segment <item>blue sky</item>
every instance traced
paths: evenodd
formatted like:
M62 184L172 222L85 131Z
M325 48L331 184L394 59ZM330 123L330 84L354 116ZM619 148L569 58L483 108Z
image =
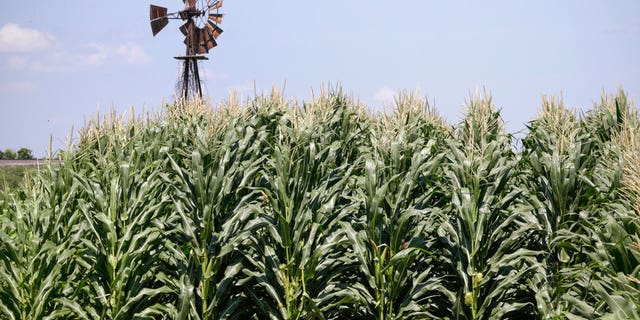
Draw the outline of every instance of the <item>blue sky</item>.
M253 94L254 83L259 91L286 84L286 96L305 100L324 83L341 83L344 89L377 110L398 90L418 88L451 123L459 120L465 101L471 93L484 87L492 94L511 132L522 130L526 122L534 118L539 109L542 94L563 94L566 106L587 109L605 92L614 92L620 85L634 98L640 98L640 1L551 0L535 1L439 1L415 0L393 1L366 0L284 1L250 1L226 0L221 11L227 14L222 26L225 31L206 61L201 66L207 94L215 101L225 98L231 90L237 89L246 98ZM54 148L64 147L68 135L83 124L84 119L98 112L104 113L113 108L122 113L133 107L137 110L157 110L163 102L172 100L180 64L171 58L184 52L178 21L174 21L154 39L148 23L150 3L178 11L183 5L181 0L111 1L80 0L46 1L3 1L0 5L0 149L29 147L39 156L45 155L52 135Z

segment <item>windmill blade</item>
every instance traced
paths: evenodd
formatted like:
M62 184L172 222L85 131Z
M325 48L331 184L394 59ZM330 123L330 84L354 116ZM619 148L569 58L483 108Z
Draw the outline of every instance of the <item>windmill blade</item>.
M190 20L181 26L180 30L185 36L184 44L186 45L187 49L187 55L191 55L199 52L200 29L196 27L192 20Z
M223 4L223 0L210 0L208 9L211 10L219 9L222 5Z
M188 10L195 10L196 8L196 0L184 0L185 5L185 9Z
M154 20L160 18L166 17L167 15L167 8L154 5L150 5L150 20Z
M208 34L207 32L204 32L204 30L199 30L198 34L199 36L197 49L197 53L200 54L206 54L208 51L207 45L206 45Z
M169 22L167 16L167 8L162 7L153 5L150 5L150 22L153 36L156 36Z
M188 36L188 35L193 29L194 24L193 20L189 20L184 24L179 28L179 29L183 35Z
M164 17L166 18L160 18L156 20L151 21L151 25L153 36L155 36L169 23L168 18Z
M211 33L216 40L223 31L219 26L214 23L210 21L208 21L207 26Z
M208 52L218 44L215 40L215 39L208 28L206 29L201 29L199 33L199 53L203 54Z
M218 24L222 23L223 17L224 19L224 14L220 14L216 13L217 14L210 14L209 16L209 20L217 24Z

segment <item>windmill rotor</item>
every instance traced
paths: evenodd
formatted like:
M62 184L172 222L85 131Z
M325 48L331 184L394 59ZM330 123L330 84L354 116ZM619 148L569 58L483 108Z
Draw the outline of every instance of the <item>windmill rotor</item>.
M224 14L218 13L224 0L182 0L185 6L183 10L175 12L169 13L167 8L155 5L150 5L150 23L153 36L155 36L168 25L170 19L181 20L185 22L179 27L180 32L184 35L185 52L184 56L174 57L179 60L183 60L183 74L181 77L181 93L183 98L188 99L196 93L201 98L202 96L199 74L197 65L199 60L206 60L207 58L202 56L218 45L217 40L223 31L219 26L224 18Z

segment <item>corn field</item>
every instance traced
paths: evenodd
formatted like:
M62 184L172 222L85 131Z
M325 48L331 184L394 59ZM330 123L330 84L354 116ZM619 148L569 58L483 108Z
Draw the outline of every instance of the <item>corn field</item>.
M500 112L486 93L469 98L462 121L454 125L446 123L426 101L406 92L397 96L394 110L376 116L337 89L305 102L289 101L275 91L241 103L232 97L213 110L199 103L168 106L163 114L125 118L112 114L87 122L75 143L59 154L62 164L39 169L21 188L0 194L0 319L603 319L640 319L640 116L623 91L605 97L584 115L566 108L560 98L544 97L538 118L530 122L521 140L505 132Z

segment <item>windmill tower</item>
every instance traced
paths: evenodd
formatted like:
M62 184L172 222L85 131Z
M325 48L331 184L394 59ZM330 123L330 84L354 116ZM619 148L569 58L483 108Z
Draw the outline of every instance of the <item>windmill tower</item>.
M223 3L223 0L184 0L185 7L182 11L167 13L167 8L151 5L150 8L151 29L154 36L158 34L169 22L169 19L179 19L185 22L179 29L185 37L184 43L186 47L185 55L173 57L182 62L181 76L176 85L176 93L183 99L188 100L196 98L203 98L202 89L198 66L199 60L209 60L205 55L213 48L217 46L216 40L223 31L218 25L221 23L224 15L218 12Z

